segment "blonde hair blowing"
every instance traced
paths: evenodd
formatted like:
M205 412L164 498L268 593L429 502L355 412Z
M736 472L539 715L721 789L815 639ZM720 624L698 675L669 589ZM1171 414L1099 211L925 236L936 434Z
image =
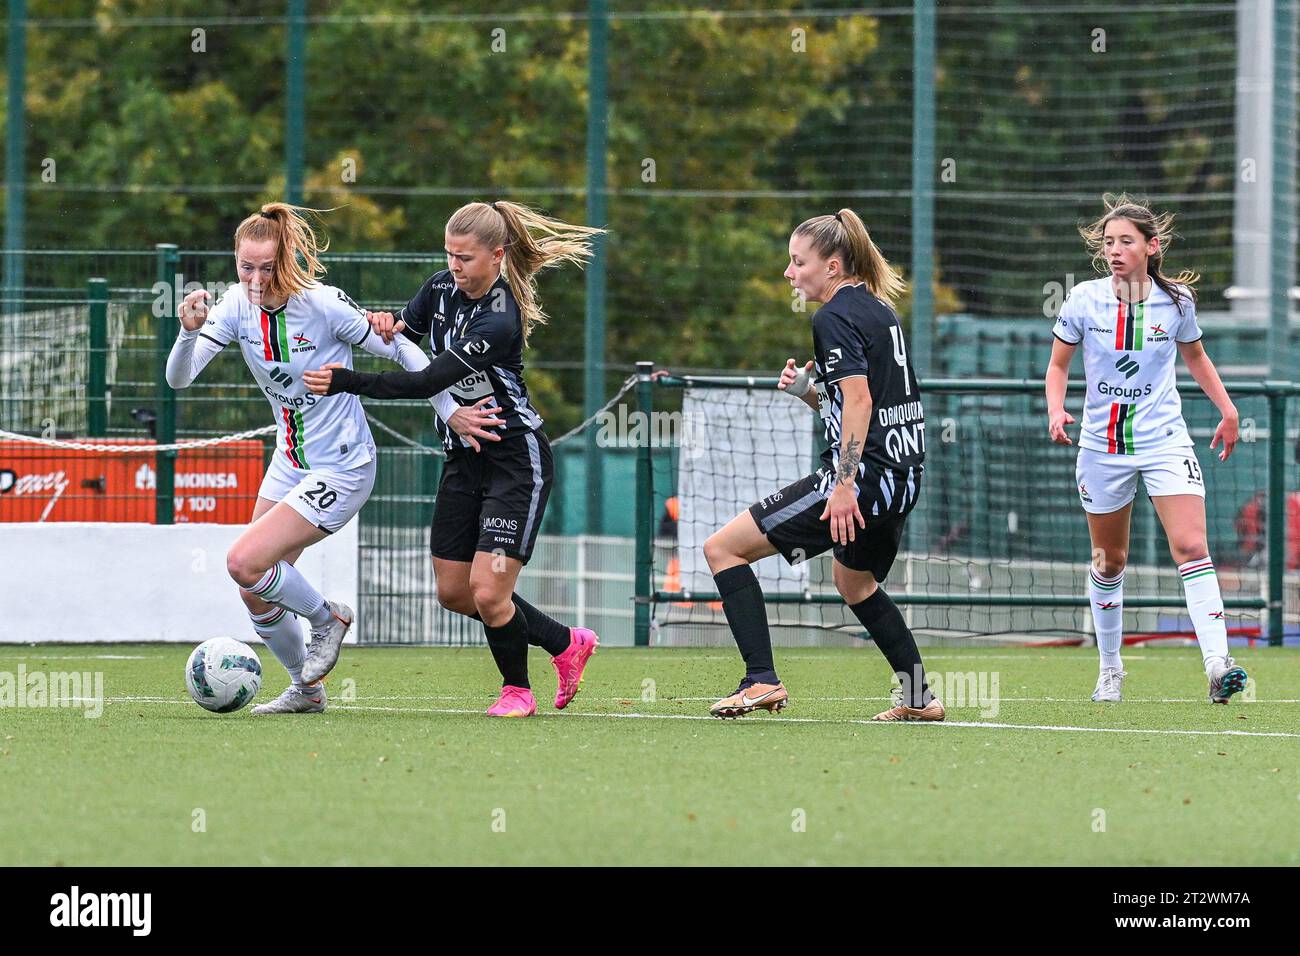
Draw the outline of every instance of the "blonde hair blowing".
M237 254L241 242L273 240L277 243L271 280L263 295L270 300L285 300L315 285L326 270L318 256L328 249L328 241L321 243L303 213L314 214L321 211L280 202L272 202L262 206L260 211L247 217L236 229L234 243Z
M1171 278L1162 271L1163 259L1175 235L1173 231L1174 214L1169 212L1155 214L1146 203L1123 193L1118 195L1107 193L1103 195L1104 214L1089 225L1077 227L1079 232L1092 256L1094 267L1099 274L1109 274L1104 246L1105 228L1113 220L1122 219L1131 222L1148 241L1154 238L1160 239L1160 250L1148 258L1148 274L1171 298L1181 313L1187 301L1196 302L1195 284L1202 278L1194 271L1184 270Z
M547 318L538 301L535 274L542 269L567 263L583 266L594 255L590 239L604 233L605 229L574 225L547 217L524 205L505 201L490 203L475 202L462 206L449 219L445 230L452 235L473 237L490 250L500 246L505 250L503 270L520 309L523 335L526 343L534 325L545 323Z
M864 282L873 294L892 306L906 287L906 283L896 269L890 265L872 239L863 221L853 210L844 207L837 214L814 217L803 222L794 231L794 235L808 237L813 248L823 259L837 257L841 260L846 277Z

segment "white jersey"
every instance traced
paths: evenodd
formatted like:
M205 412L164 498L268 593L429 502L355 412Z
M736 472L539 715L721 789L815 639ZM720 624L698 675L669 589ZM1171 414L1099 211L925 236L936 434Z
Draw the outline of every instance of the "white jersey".
M1079 446L1108 454L1131 454L1167 448L1185 448L1193 445L1183 416L1175 379L1176 343L1191 343L1201 338L1193 301L1185 301L1180 308L1154 281L1147 299L1133 306L1118 299L1109 276L1076 284L1064 303L1053 334L1070 345L1083 345L1087 391Z
M360 401L356 395L317 396L303 385L302 373L335 362L352 369L352 349L355 345L392 359L415 371L430 361L400 335L387 347L373 334L362 310L341 289L321 284L293 296L275 311L250 304L242 284L231 287L210 310L204 326L196 333L182 331L169 359L168 380L173 387L185 387L223 347L236 341L258 385L272 407L277 428L277 456L297 470L348 470L372 461L375 447Z

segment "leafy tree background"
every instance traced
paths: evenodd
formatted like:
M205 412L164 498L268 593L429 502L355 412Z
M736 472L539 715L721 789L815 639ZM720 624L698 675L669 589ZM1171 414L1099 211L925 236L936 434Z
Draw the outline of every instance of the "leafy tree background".
M803 219L848 205L860 210L889 259L906 270L910 252L912 97L910 4L883 7L869 16L843 0L804 0L767 11L750 0L620 0L610 5L608 388L612 391L636 359L651 358L670 368L767 370L808 351L807 312L796 312L784 277L788 231ZM1097 212L1102 191L1126 189L1162 198L1182 214L1184 241L1171 260L1206 273L1203 298L1230 284L1233 151L1234 14L1228 5L1177 14L1178 3L1120 12L1108 2L1051 5L971 2L938 16L937 156L954 162L955 181L936 181L937 306L983 319L1042 319L1045 283L1091 274L1074 225ZM322 209L333 251L439 252L446 217L467 200L513 197L568 221L584 221L587 40L586 5L569 0L524 3L342 0L308 4L305 202ZM27 54L27 247L34 249L151 249L155 242L222 251L241 217L284 192L285 23L282 5L204 0L30 0ZM539 277L551 323L532 339L530 383L555 430L580 418L584 287L581 272L565 268ZM332 278L367 304L404 301L417 287L421 270L376 268L366 275L340 269ZM119 287L151 279L151 260L95 264ZM195 259L185 278L230 280L228 261ZM187 412L189 427L230 422L228 408ZM60 284L81 285L88 261L71 259ZM55 266L32 259L28 282L53 281ZM39 181L44 157L57 161L57 182ZM193 52L194 29L204 30L205 52ZM1098 28L1107 31L1105 52L1094 49ZM131 330L150 334L143 311ZM230 355L229 381L243 380Z

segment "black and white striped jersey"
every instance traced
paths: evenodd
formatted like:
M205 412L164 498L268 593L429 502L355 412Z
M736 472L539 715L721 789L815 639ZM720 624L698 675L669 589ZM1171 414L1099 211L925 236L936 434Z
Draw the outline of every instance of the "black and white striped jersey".
M860 283L843 287L813 315L815 381L828 449L823 454L823 463L833 475L839 462L844 399L841 381L858 375L867 379L872 405L870 422L858 470L859 478L871 473L898 475L907 488L923 471L925 422L919 387L908 357L902 326L894 310Z
M430 349L435 357L451 351L464 362L466 375L447 389L461 406L471 405L490 395L502 411L498 416L506 423L499 430L504 438L540 430L544 421L531 404L524 378L523 348L524 344L520 309L506 279L500 276L483 297L469 300L457 287L448 269L431 276L397 316L405 323L404 334L419 346L427 335ZM470 447L439 418L436 425L448 451ZM485 442L482 449L489 453L495 443Z

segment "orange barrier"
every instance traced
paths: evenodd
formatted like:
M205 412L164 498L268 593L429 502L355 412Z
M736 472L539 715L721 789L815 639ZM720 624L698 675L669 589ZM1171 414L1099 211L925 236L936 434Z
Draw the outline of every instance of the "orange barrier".
M0 522L76 521L153 523L155 519L156 453L99 452L52 448L16 441L4 441L0 443ZM175 523L244 524L251 516L265 464L264 445L258 440L247 440L180 451L175 462ZM113 439L77 439L82 443L150 446L154 442Z

